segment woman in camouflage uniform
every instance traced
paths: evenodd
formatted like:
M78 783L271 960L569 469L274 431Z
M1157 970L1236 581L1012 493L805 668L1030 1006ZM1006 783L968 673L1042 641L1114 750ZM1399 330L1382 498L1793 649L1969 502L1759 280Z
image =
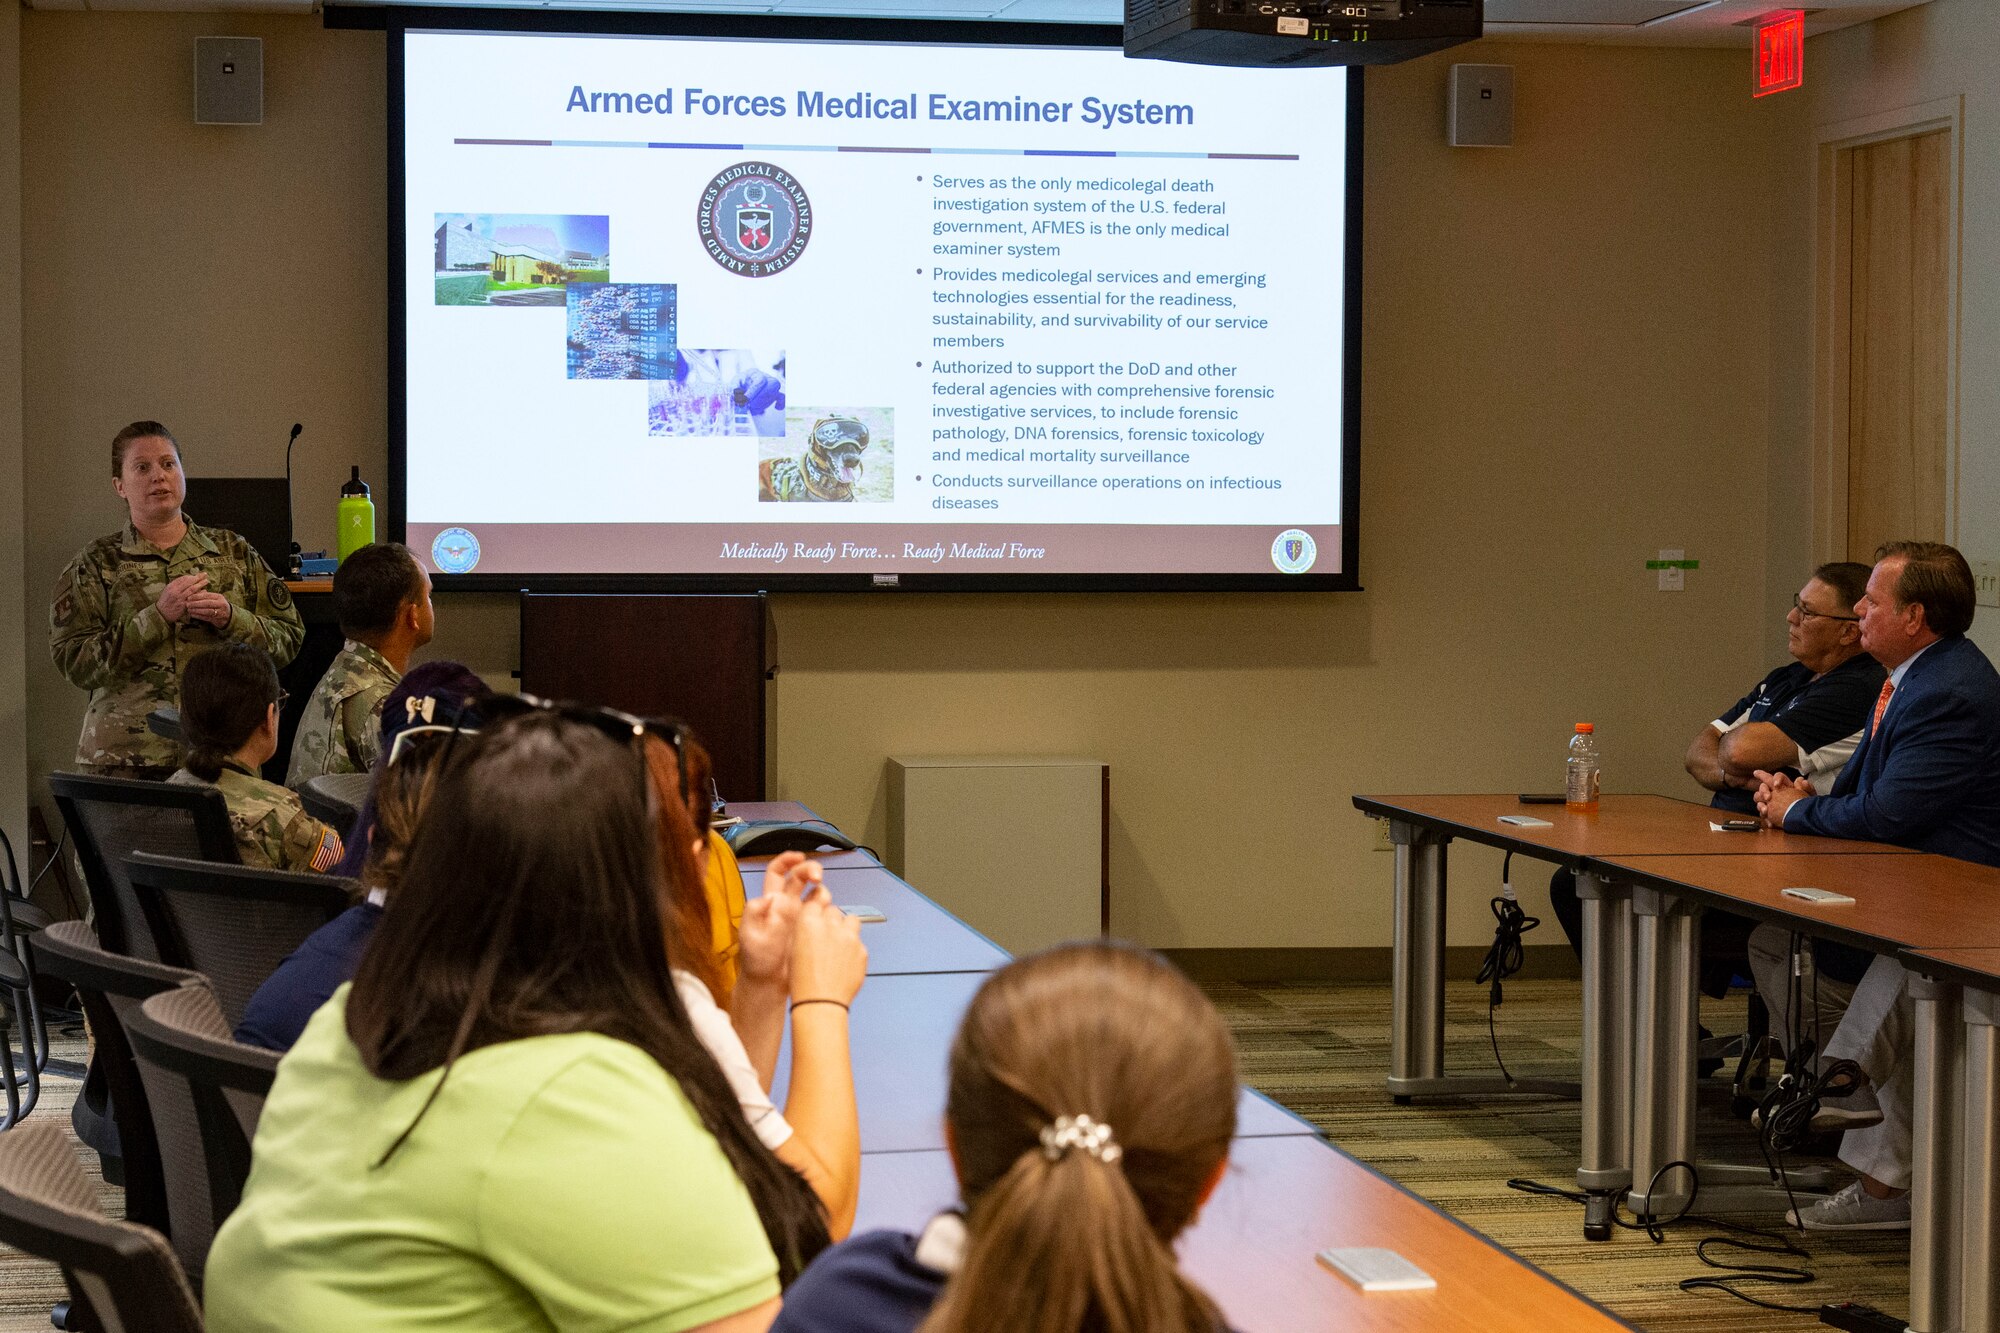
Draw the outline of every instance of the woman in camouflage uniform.
M50 613L52 657L67 679L91 693L76 760L79 770L113 776L163 778L179 764L180 746L147 730L146 718L155 708L179 705L181 673L196 653L224 642L244 642L264 649L280 665L290 661L301 644L304 628L287 589L244 538L230 531L192 524L180 510L186 492L177 442L159 422L140 421L121 429L112 444L114 488L129 510L124 531L99 539L80 551L56 582Z
M288 871L325 871L336 865L344 854L341 839L331 828L306 813L296 793L256 776L257 769L276 752L281 692L275 668L263 649L247 644L228 644L197 654L189 663L182 682L182 728L188 749L187 766L171 775L169 782L215 787L224 797L239 856L245 865Z

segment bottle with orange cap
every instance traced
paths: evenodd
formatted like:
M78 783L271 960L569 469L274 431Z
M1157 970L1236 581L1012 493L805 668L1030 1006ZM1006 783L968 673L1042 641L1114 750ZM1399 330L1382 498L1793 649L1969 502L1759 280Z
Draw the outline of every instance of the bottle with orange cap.
M1565 794L1565 805L1568 812L1595 813L1599 807L1600 775L1599 752L1592 723L1576 723L1568 748Z

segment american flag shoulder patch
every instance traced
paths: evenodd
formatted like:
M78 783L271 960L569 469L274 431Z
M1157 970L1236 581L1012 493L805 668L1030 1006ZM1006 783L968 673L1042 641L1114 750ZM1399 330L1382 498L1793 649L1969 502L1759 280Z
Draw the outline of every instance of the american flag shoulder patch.
M313 872L325 872L339 863L344 853L344 848L340 837L330 828L324 828L319 843L309 863Z

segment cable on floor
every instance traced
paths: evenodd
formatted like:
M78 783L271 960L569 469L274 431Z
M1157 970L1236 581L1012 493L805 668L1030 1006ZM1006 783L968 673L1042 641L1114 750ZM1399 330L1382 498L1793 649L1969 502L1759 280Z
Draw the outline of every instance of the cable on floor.
M1496 1012L1503 999L1503 981L1521 971L1525 962L1523 936L1540 925L1540 919L1525 914L1511 885L1510 873L1512 850L1504 856L1501 874L1501 893L1489 901L1496 920L1494 939L1475 978L1475 982L1489 985L1488 1027L1490 1040L1497 1065L1503 1078L1511 1085L1514 1081L1502 1058L1497 1040Z

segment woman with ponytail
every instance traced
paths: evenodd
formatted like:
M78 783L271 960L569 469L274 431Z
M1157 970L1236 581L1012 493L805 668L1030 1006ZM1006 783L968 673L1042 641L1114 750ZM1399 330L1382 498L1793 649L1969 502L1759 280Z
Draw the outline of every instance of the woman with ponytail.
M695 1035L672 976L669 895L700 888L674 879L658 853L655 798L641 752L642 724L601 711L539 706L497 723L494 699L481 732L455 738L356 978L320 1009L282 1063L261 1117L243 1200L219 1232L205 1270L206 1325L216 1333L396 1333L448 1329L503 1333L601 1329L763 1333L778 1310L780 1289L828 1242L825 1214L808 1185L758 1141L717 1064ZM793 977L822 987L813 1022L841 1022L862 977L851 966Z
M1221 1179L1234 1130L1237 1089L1233 1043L1215 1008L1180 974L1152 953L1110 943L1068 944L1015 962L990 976L971 1003L952 1049L945 1128L964 1208L935 1217L920 1235L872 1232L827 1251L790 1291L772 1333L1221 1333L1226 1327L1214 1303L1178 1271L1172 1246Z
M283 698L273 660L262 648L246 643L229 643L192 657L181 676L181 727L186 750L185 765L167 780L177 783L212 786L224 796L240 860L246 865L288 871L327 871L344 855L341 839L330 827L306 813L296 793L258 776L258 770L278 749L278 720Z

